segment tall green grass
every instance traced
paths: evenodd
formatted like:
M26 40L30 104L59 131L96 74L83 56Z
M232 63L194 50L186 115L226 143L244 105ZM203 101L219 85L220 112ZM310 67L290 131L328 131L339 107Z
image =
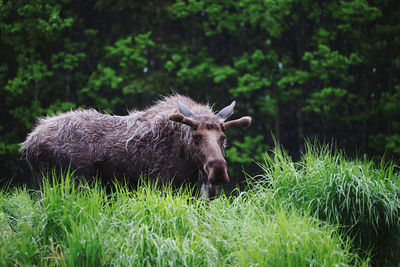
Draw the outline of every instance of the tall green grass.
M307 149L300 162L294 162L278 145L271 154L267 155L263 164L264 173L259 181L258 191L262 192L273 191L274 199L287 209L294 208L312 216L335 225L339 225L342 234L349 237L355 250L364 255L370 253L374 265L384 266L393 265L397 266L400 262L400 178L399 173L395 171L396 166L392 163L386 163L382 160L378 167L372 161L362 160L347 160L341 153L335 152L328 146L319 146L307 144Z
M106 190L96 183L90 185L81 183L78 187L69 173L58 177L52 177L52 182L46 179L41 193L24 189L17 189L0 192L0 266L7 266L196 266L302 266L367 265L350 251L349 243L342 240L337 233L337 229L305 214L300 214L294 209L282 207L270 192L247 191L230 198L222 196L211 202L201 199L192 197L190 190L183 189L175 191L168 187L162 189L144 185L132 191L121 185L116 185L114 193L106 194Z

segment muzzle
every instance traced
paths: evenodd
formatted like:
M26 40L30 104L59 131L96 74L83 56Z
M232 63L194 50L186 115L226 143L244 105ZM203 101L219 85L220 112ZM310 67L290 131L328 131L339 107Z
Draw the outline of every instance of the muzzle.
M213 185L220 185L227 184L229 181L229 177L227 171L227 164L225 160L226 159L209 159L204 166L204 169L208 177L208 181Z

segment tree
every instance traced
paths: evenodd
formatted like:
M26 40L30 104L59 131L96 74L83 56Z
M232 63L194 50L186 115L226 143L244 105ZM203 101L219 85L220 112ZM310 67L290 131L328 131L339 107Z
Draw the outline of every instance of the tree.
M351 153L355 151L372 156L387 153L399 157L399 105L400 50L399 3L394 0L303 1L297 0L256 0L224 1L198 0L152 1L148 2L130 1L93 0L82 2L70 1L19 0L11 1L0 1L0 55L2 59L0 66L1 109L0 122L0 161L3 167L0 172L1 177L10 177L15 173L19 155L19 146L39 116L50 115L77 107L89 107L111 113L126 114L129 109L147 106L163 95L176 91L188 95L202 102L216 103L216 110L228 105L233 99L237 100L236 113L242 115L252 115L254 124L245 133L237 130L230 133L232 140L227 156L236 165L234 174L239 174L243 164L245 169L255 160L261 160L263 151L274 144L270 133L296 158L302 153L305 137L328 141L336 140L338 146Z

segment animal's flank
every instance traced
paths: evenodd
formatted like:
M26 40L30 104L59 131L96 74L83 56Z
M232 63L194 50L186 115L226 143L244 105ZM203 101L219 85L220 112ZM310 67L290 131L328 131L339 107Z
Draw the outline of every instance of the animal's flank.
M84 176L89 179L98 174L105 180L115 177L120 178L126 177L135 185L141 174L148 175L150 179L170 180L174 176L174 184L179 185L185 183L197 184L199 180L199 173L208 178L201 183L206 183L211 192L216 192L219 185L229 180L226 170L226 163L223 158L225 134L223 132L225 118L221 118L218 114L214 114L210 106L200 104L187 97L175 94L159 100L156 104L142 111L132 111L126 116L115 116L98 112L92 109L86 110L79 109L56 116L43 118L39 120L37 125L22 145L22 154L30 163L35 173L57 166L66 167L71 166L79 176ZM187 109L183 114L190 114L190 117L183 115L181 110L183 106ZM223 114L234 112L228 108ZM248 117L247 121L246 127L251 122Z

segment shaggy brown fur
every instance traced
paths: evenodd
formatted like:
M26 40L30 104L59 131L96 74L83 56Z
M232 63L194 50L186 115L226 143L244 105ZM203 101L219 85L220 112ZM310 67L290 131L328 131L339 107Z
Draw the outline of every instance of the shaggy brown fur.
M136 185L139 178L142 174L152 179L172 180L175 185L187 183L203 187L204 194L210 197L218 195L219 185L229 179L226 173L226 161L222 162L224 150L225 142L217 144L210 142L200 149L201 143L192 134L212 135L214 139L223 140L223 119L214 114L210 106L198 104L186 96L174 95L163 99L144 111L132 111L126 116L114 116L100 113L94 110L76 110L52 117L41 118L36 127L27 137L26 141L22 143L22 154L29 162L34 172L38 174L52 167L59 166L76 170L76 174L88 178L99 175L106 180L115 177L121 179L125 177L131 184ZM191 119L180 114L179 103L187 106L194 115ZM237 122L237 126L247 126L251 123L248 117L248 122L243 125L243 118ZM195 127L188 126L188 121L195 122ZM209 182L210 173L214 173L214 177ZM203 151L212 149L212 152Z

